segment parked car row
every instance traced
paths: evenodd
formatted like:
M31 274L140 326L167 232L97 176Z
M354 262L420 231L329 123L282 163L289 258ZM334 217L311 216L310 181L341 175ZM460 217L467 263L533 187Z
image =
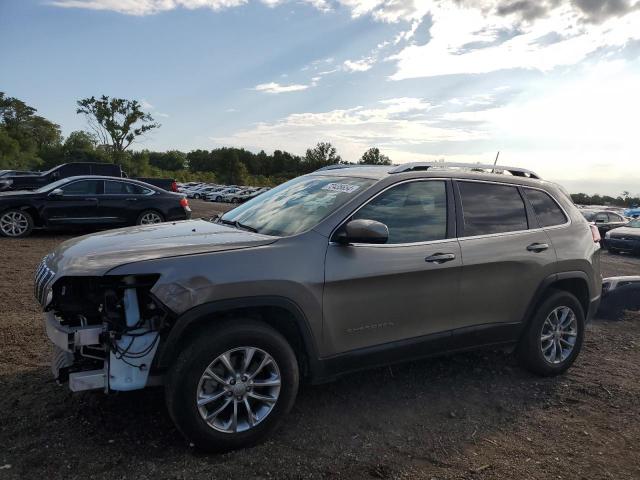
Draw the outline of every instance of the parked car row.
M184 194L189 198L205 200L215 202L238 203L242 203L255 197L269 190L269 187L257 187L230 185L223 185L193 182L182 184L178 184L178 191Z
M618 253L623 252L640 254L640 219L627 217L621 209L599 208L592 209L586 208L581 208L580 211L586 220L594 224L598 229L602 239L600 244L611 253Z

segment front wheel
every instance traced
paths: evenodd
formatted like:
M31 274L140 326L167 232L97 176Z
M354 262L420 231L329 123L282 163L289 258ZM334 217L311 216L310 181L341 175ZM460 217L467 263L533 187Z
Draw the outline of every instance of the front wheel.
M196 336L183 350L170 370L166 382L166 402L170 415L180 432L197 447L206 451L225 451L254 445L274 430L291 408L295 400L299 381L298 364L294 353L287 341L277 331L259 322L239 320L212 327Z
M33 220L30 214L22 210L9 210L0 214L0 234L3 236L13 238L22 238L28 236L32 231L34 224Z
M579 354L583 340L585 320L583 308L575 296L568 292L562 291L554 291L540 304L522 336L517 352L520 360L524 367L533 372L543 376L551 376L561 374L571 366Z

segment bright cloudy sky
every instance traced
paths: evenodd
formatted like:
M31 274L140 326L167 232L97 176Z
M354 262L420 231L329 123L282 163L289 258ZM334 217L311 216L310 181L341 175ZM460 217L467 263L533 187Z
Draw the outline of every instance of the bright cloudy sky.
M640 108L640 0L56 0L0 0L0 90L29 102L44 115L62 125L65 134L85 127L83 119L75 114L75 99L100 94L142 99L163 127L138 146L153 149L207 149L224 145L271 151L278 148L301 154L317 141L331 141L346 160L355 161L369 146L377 146L397 163L416 160L491 161L500 149L501 163L527 167L578 192L618 194L623 190L640 193L640 143L638 139Z

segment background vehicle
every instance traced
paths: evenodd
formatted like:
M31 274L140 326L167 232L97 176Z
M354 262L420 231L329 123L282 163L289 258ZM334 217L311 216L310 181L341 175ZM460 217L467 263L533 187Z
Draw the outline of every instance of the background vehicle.
M610 320L617 320L621 319L625 311L636 311L640 310L640 276L617 276L603 279L603 289L602 302L598 311L598 317Z
M34 190L40 188L60 179L83 175L94 175L127 178L126 174L122 169L120 165L108 163L77 162L59 165L45 172L30 172L28 175L23 172L3 176L0 180L0 190L4 191L11 190ZM139 180L159 187L169 191L176 191L176 184L174 179L140 178Z
M632 218L639 218L640 216L640 207L635 206L631 208L624 211L624 215L627 217Z
M490 346L514 346L523 366L541 375L558 375L570 367L581 349L586 321L596 312L601 293L598 234L558 186L541 180L528 170L500 167L513 175L470 172L469 168L493 170L495 166L417 163L394 167L328 168L291 180L229 211L214 223L203 220L99 234L67 242L44 259L36 275L36 295L45 311L47 330L59 353L53 371L60 380L68 380L71 389L135 390L157 381L164 381L168 411L180 431L201 449L222 450L254 444L270 432L293 405L300 379L317 383L354 370L453 351ZM92 262L79 261L90 247ZM69 343L81 328L84 339ZM83 356L82 347L91 348L91 357Z
M216 189L215 191L210 192L206 195L206 199L210 201L219 202L223 202L227 196L229 196L238 193L242 190L236 187L231 187L229 188Z
M600 232L602 238L605 238L605 234L610 230L625 225L630 221L628 219L621 215L612 211L582 209L580 211L587 221L595 223L595 224Z
M213 193L224 189L224 187L206 185L189 192L188 195L190 198L199 199L205 199L209 195Z
M611 253L623 252L640 254L640 217L639 219L635 219L621 227L611 229L606 233L604 238L605 246Z
M190 217L190 210L187 200L182 196L138 181L114 177L92 176L79 176L60 180L34 191L22 192L0 192L0 232L3 236L16 238L28 236L34 228L53 228L86 226L99 227L108 227L155 223L174 220L184 220Z

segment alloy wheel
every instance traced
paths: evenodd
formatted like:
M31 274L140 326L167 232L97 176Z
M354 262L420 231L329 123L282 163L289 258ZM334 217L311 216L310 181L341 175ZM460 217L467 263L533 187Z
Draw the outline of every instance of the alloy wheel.
M12 211L6 213L0 217L0 229L5 236L12 237L18 237L24 234L29 228L29 221L25 214L17 211Z
M547 362L554 364L559 364L566 360L571 354L574 348L578 336L576 315L572 309L566 306L559 306L550 312L543 324L540 339L540 345L543 355Z
M281 385L281 377L279 368L274 358L262 349L247 346L229 350L219 356L209 364L199 379L196 397L197 407L201 417L207 425L217 431L225 433L237 433L249 430L264 420L272 411L278 401Z
M145 225L162 223L162 217L158 214L154 212L146 212L140 219L140 225Z

